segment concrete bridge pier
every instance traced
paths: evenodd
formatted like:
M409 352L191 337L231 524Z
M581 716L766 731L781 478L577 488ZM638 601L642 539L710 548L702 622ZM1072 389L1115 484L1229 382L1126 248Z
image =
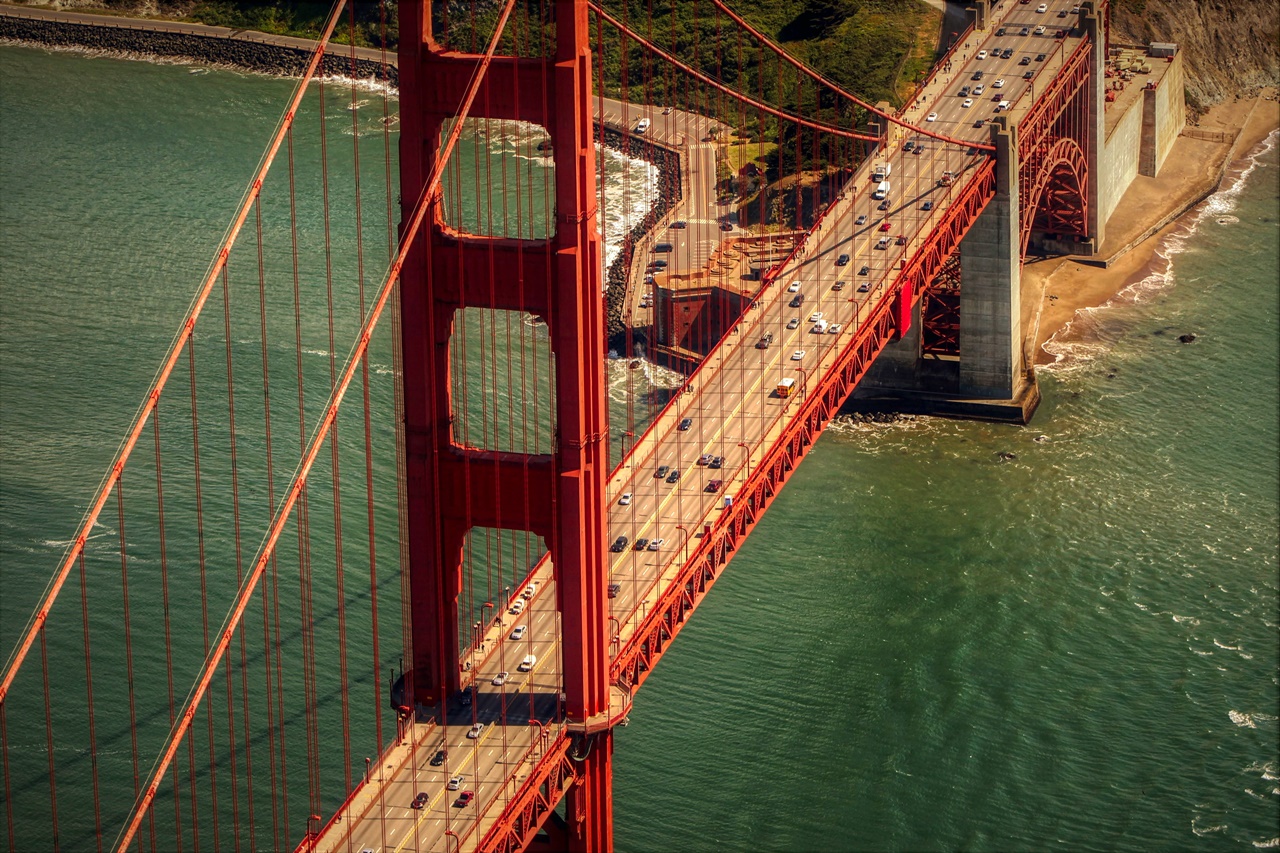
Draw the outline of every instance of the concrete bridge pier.
M964 238L959 249L961 270L959 344L959 357L923 355L920 308L917 303L909 331L885 349L844 409L848 411L884 411L951 416L1019 423L1027 423L1040 400L1037 385L1027 366L1020 307L1021 269L1017 132L1001 116L991 124L992 141L996 148L996 193Z

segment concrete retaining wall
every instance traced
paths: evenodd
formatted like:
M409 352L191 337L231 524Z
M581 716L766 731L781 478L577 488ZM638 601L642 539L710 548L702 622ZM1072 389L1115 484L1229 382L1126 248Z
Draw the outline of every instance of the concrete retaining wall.
M1165 74L1156 88L1143 91L1143 128L1139 172L1145 176L1154 177L1158 173L1186 122L1184 94L1185 80L1181 51L1173 57Z
M1130 184L1138 172L1143 126L1143 102L1140 98L1115 125L1106 140L1100 167L1105 179L1100 182L1099 197L1101 218L1105 221L1109 218Z

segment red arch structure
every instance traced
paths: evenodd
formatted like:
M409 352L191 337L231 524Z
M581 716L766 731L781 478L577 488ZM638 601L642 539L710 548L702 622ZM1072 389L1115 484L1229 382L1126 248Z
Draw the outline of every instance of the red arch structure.
M1092 81L1090 65L1091 41L1085 38L1065 61L1063 67L1018 126L1019 208L1022 212L1020 231L1021 254L1025 255L1031 236L1035 232L1066 236L1080 240L1089 237L1089 162L1096 157L1091 131L1089 98Z
M1088 162L1081 144L1073 138L1063 137L1053 142L1043 157L1027 194L1030 204L1023 209L1020 250L1024 257L1032 232L1067 235L1083 238L1087 234L1088 186Z

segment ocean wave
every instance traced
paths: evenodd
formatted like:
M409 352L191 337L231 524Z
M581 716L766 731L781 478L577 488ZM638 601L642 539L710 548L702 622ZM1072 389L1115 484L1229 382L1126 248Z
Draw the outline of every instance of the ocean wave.
M1228 713L1229 719L1238 726L1244 728L1257 728L1256 723L1252 715L1232 709Z

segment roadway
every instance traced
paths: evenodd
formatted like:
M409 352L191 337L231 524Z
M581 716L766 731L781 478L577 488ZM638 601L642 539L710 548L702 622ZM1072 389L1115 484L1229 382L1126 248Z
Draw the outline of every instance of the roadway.
M892 288L894 269L920 247L946 210L952 194L984 155L975 150L941 143L895 127L883 157L865 165L797 253L690 382L637 441L607 485L608 540L623 537L622 549L609 552L609 630L614 652L639 629L649 610L724 504L750 477L751 467L778 437L796 398L803 398ZM536 733L561 734L554 717L559 691L555 599L550 564L544 560L529 577L537 589L522 614L506 613L485 628L480 644L461 662L475 689L475 701L465 705L455 697L438 721L417 725L395 760L384 760L385 775L364 793L383 796L352 805L356 823L350 840L331 826L319 849L384 851L473 849L537 761ZM1012 4L986 34L970 35L970 48L958 47L951 72L931 79L910 113L924 125L965 141L988 142L990 129L975 124L996 114L995 93L1017 102L1030 93L1042 70L1078 41L1054 38L1056 13L1073 5L1067 0L1054 0L1042 14L1031 4ZM871 197L871 168L881 162L890 164L888 206ZM466 776L459 790L475 792L476 801L462 807L445 783L457 773ZM988 87L966 107L957 89L980 82ZM775 389L783 378L795 379L795 394L781 398ZM538 658L530 673L517 673L517 664L530 653ZM840 331L815 331L815 311ZM477 739L466 736L474 722L490 723ZM699 463L706 454L725 460L719 469ZM1042 23L1048 28L1045 36L1017 34ZM952 187L939 184L945 170L960 176ZM426 808L410 808L418 791L427 794ZM438 767L429 762L440 748L448 754ZM995 47L1011 49L1009 58L992 58ZM511 638L516 625L528 626L520 640ZM682 133L675 119L662 133ZM492 683L500 672L510 673L504 685ZM1014 115L1026 110L1026 102L1014 104ZM768 346L757 346L768 333L774 337ZM660 543L636 549L640 539ZM913 152L921 138L924 153ZM969 80L980 69L982 81Z

